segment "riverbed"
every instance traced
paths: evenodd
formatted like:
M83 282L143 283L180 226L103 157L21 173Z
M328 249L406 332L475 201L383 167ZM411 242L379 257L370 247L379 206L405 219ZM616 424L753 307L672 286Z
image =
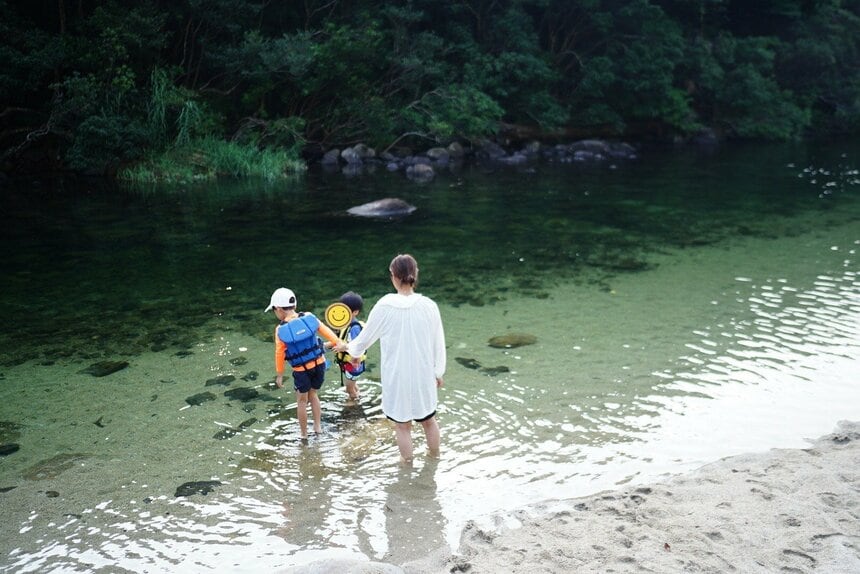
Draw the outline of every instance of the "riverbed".
M860 224L860 147L835 144L733 147L707 153L652 150L633 162L574 165L534 162L524 167L468 166L441 173L429 184L415 184L398 173L339 174L315 171L282 185L223 182L206 188L127 189L96 181L30 181L11 184L5 225L0 441L19 448L0 458L1 572L173 572L270 570L332 557L364 558L398 564L445 546L455 551L465 525L498 521L498 513L546 499L575 497L676 474L733 454L801 445L832 430L839 419L860 419ZM361 292L368 308L388 290L387 262L399 252L413 252L422 270L419 290L439 303L446 332L448 367L438 409L444 447L440 460L425 459L419 430L415 466L400 467L392 430L381 412L377 349L372 349L360 401L349 402L333 367L322 390L323 433L304 443L298 437L294 395L273 386L273 317L262 312L273 289L286 285L297 293L300 309L320 313L346 289ZM347 216L347 207L384 197L400 197L418 209L400 220L369 220ZM512 348L494 348L489 340L507 334L535 342ZM187 483L210 484L186 497L177 490Z

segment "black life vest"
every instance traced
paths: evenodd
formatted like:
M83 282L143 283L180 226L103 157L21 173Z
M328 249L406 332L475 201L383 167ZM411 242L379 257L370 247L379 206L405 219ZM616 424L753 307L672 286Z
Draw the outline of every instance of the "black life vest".
M365 360L367 355L362 355L358 358L362 361L358 367L351 366L354 357L344 352L340 353L336 353L336 359L342 370L348 365L348 369L351 374L356 376L364 372L366 368ZM359 325L360 330L364 328L365 323L354 318L348 325L339 331L338 336L341 340L349 342L353 338L348 336L354 325Z

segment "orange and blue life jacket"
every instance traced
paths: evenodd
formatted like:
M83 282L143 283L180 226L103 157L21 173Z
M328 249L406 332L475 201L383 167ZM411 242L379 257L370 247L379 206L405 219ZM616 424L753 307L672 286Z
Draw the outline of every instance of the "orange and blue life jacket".
M303 366L324 354L324 349L321 341L317 336L317 331L320 325L319 321L314 315L301 313L297 318L281 323L277 329L277 337L286 344L285 359L294 368Z

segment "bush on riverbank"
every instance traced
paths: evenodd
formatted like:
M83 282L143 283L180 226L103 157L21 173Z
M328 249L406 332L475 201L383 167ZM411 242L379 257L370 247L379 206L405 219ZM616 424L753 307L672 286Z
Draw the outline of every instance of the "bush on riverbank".
M154 155L140 162L120 170L117 175L119 179L140 183L162 182L171 183L187 183L195 181L215 179L224 176L237 178L246 177L258 177L271 181L303 172L306 168L305 163L287 150L270 148L260 149L254 146L207 137Z

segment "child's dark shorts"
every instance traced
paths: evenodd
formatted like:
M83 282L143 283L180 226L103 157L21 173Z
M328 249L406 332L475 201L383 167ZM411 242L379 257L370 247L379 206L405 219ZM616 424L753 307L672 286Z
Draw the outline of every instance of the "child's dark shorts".
M293 371L294 386L295 390L301 393L307 393L311 389L319 390L323 384L326 370L326 363L321 363L312 369L303 371Z

